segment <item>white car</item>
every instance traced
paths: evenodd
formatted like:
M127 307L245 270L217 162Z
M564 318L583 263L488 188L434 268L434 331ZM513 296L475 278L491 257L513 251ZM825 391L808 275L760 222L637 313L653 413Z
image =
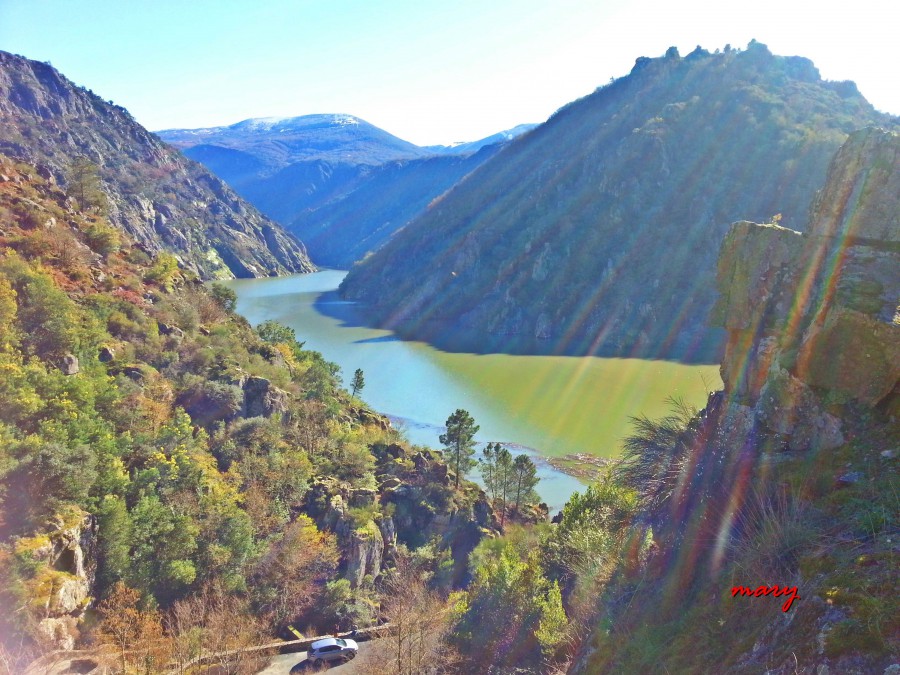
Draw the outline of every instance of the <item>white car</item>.
M316 666L322 665L323 663L335 661L346 661L355 658L358 651L358 645L354 640L338 638L326 638L312 643L308 651L308 659Z

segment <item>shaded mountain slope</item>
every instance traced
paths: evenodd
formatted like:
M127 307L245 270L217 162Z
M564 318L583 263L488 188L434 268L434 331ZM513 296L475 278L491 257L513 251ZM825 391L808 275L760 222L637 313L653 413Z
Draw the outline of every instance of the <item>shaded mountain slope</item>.
M79 159L96 166L98 182L95 207L104 209L110 222L128 233L151 253L166 249L175 253L183 265L205 278L262 276L314 270L301 243L260 213L199 164L191 162L135 122L124 108L105 102L91 92L72 83L47 64L0 52L0 151L17 160L37 165L45 176L72 189L73 167Z
M160 131L159 135L211 170L262 211L287 226L307 244L312 259L327 266L347 267L384 243L391 234L423 210L433 200L492 155L497 150L486 147L503 144L534 127L521 125L477 141L449 146L418 147L353 116L321 114L282 119L274 118L250 119L230 126L191 130L179 129Z
M352 270L341 287L345 297L369 303L378 321L414 337L437 340L446 321L472 327L477 333L503 336L500 349L679 357L702 355L709 359L722 338L705 327L714 298L715 251L729 224L739 217L763 221L779 213L782 224L800 228L832 155L852 130L872 123L893 124L893 119L876 112L849 82L823 82L813 64L805 58L776 56L755 41L745 50L711 54L699 48L683 59L672 48L660 59L639 58L631 74L560 110L548 122L510 144L504 152L477 170L379 251Z
M288 118L253 118L229 126L192 130L178 129L159 131L160 137L179 148L189 157L201 162L267 215L285 224L291 222L305 209L313 208L347 191L354 181L365 175L370 168L388 161L426 156L431 153L353 116L340 114L319 114Z
M429 204L498 152L503 146L499 144L485 147L471 155L446 155L402 161L393 161L370 170L360 171L353 188L316 208L311 208L288 225L288 229L306 243L311 257L319 264L344 269L381 247L393 234L426 209Z

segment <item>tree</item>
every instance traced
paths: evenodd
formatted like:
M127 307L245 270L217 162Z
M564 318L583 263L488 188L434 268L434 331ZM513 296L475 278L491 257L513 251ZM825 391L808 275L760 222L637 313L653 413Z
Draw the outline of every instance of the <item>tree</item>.
M524 550L509 539L482 541L470 561L474 578L468 588L451 599L456 617L453 633L456 642L478 672L487 672L493 666L509 667L536 661L542 653L550 656L564 638L567 622L558 585L545 577L540 565L540 552L523 541Z
M450 453L456 474L455 486L458 490L461 473L467 473L476 464L472 458L474 451L474 437L480 428L469 413L462 409L457 409L446 421L447 432L439 436L440 441Z
M147 672L152 672L167 661L160 618L157 612L152 610L146 611L139 608L140 594L137 590L130 588L120 581L115 584L109 596L99 605L98 609L101 619L98 629L99 637L101 641L115 646L122 671L127 673L129 664L140 666Z
M362 390L365 385L363 370L359 368L355 370L352 382L352 396L356 396L358 392Z
M497 461L495 448L494 444L489 442L486 447L482 452L482 456L479 460L480 468L486 491L491 500L495 500L497 493Z
M237 295L235 291L221 283L212 283L209 288L210 294L217 303L227 312L234 312L237 304Z
M281 343L292 345L296 342L296 333L294 329L288 326L284 325L272 320L266 320L257 326L256 331L260 338L266 342L277 344Z
M305 515L301 515L286 527L282 539L272 544L269 550L257 564L253 576L253 593L257 608L274 625L282 627L295 620L317 603L315 599L321 596L328 580L333 577L338 567L339 555L335 536L328 532L319 530L313 520Z
M537 470L532 460L526 455L518 455L513 462L513 473L515 488L515 503L514 508L518 512L523 501L533 497L535 485L540 481L536 474Z
M504 527L508 496L513 492L514 482L513 460L510 451L498 443L489 443L482 453L481 470L487 493L496 509L498 501L501 515L501 528Z
M375 675L416 675L443 671L435 666L440 663L445 667L451 664L453 655L445 641L451 616L440 597L427 587L421 571L417 570L409 560L401 557L397 562L397 567L386 574L383 614L390 624L392 630L382 639L374 641L361 662L361 671Z
M78 157L70 166L66 176L67 184L67 191L70 196L76 199L80 208L85 211L92 207L102 210L106 203L105 195L102 191L98 165L85 157Z

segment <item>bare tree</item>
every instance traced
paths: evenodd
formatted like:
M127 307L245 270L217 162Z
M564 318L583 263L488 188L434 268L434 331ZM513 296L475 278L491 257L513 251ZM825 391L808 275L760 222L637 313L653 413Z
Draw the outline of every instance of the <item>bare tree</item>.
M259 643L265 639L265 634L258 620L250 613L246 600L217 589L208 593L206 599L204 630L205 651L215 654L214 660L223 675L249 675L260 670L266 660L259 652L251 652L248 648Z
M414 568L402 558L386 585L384 595L388 599L384 605L383 612L390 624L388 636L373 643L359 663L359 671L376 675L423 675L440 672L453 661L452 650L444 643L449 627L449 616L445 604L439 595L428 589L424 581Z
M155 673L169 660L168 642L163 635L159 614L153 610L143 610L139 607L140 591L130 588L120 581L115 584L111 593L98 607L101 619L97 636L101 644L113 645L117 654L118 667L123 672Z

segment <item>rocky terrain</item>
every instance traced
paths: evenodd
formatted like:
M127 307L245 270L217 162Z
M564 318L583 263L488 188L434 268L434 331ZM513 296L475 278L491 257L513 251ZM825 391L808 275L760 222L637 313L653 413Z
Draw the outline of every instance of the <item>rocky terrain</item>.
M346 298L368 303L377 320L412 337L439 340L446 322L471 328L484 341L491 334L502 336L500 349L530 352L595 353L715 360L724 335L707 327L714 300L715 251L735 217L765 222L776 216L783 226L802 229L817 189L823 184L829 160L851 131L873 123L892 125L896 121L875 111L850 82L825 82L806 58L774 56L763 44L753 42L745 49L712 54L699 48L682 58L674 48L661 58L639 58L630 74L561 109L546 123L511 144L438 201L380 250L351 270L341 289Z
M72 83L49 65L0 51L0 153L38 167L44 176L76 194L75 182L97 181L81 207L102 210L108 219L151 253L165 250L174 252L183 266L205 278L253 277L314 270L301 243L234 193L230 188L200 165L188 160L137 124L124 108L103 100L91 92Z

